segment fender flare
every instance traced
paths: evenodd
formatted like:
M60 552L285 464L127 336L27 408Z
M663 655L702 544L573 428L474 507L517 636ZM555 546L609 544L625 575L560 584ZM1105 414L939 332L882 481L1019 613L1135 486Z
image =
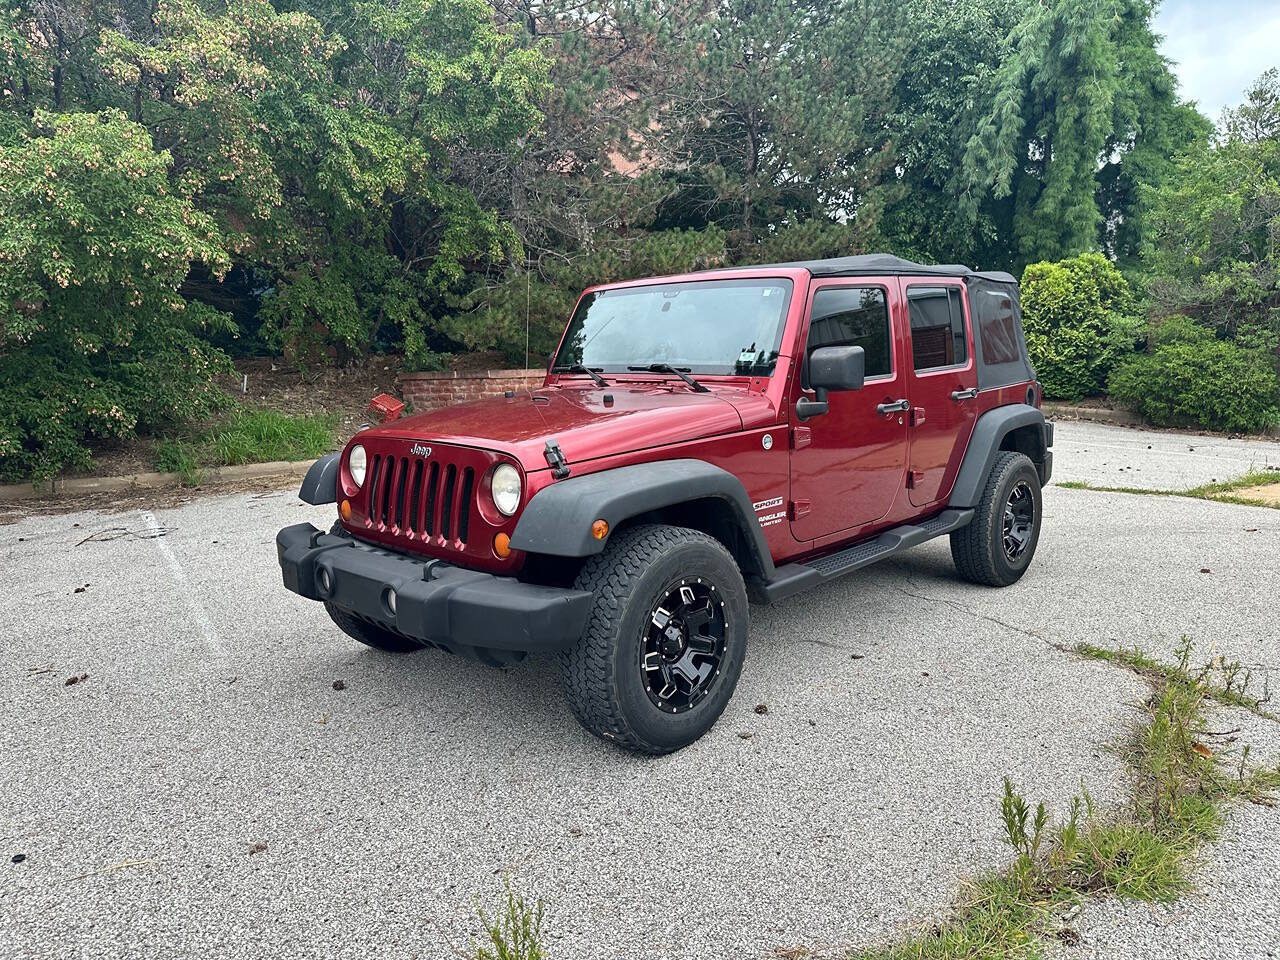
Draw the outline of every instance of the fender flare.
M340 457L341 453L332 453L317 460L308 470L301 484L299 491L299 498L308 504L319 505L337 502L337 485Z
M772 556L749 497L741 481L728 471L700 459L674 459L615 468L569 478L541 489L527 504L512 535L511 547L531 553L584 558L602 552L608 539L598 540L591 535L591 524L597 519L605 519L613 531L624 522L643 513L711 497L726 502L761 574L767 579L773 576Z
M1047 448L1051 441L1051 434L1041 410L1026 404L1011 404L989 410L979 417L972 433L948 503L949 508L976 508L995 460L1000 452L1002 442L1012 431L1030 425L1038 425L1040 464L1042 483L1047 482L1048 476L1043 466L1049 464Z

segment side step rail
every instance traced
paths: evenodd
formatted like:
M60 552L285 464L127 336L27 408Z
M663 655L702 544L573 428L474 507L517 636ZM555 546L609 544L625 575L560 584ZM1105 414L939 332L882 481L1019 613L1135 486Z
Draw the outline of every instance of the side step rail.
M966 526L973 519L974 509L945 509L938 515L919 524L902 525L888 530L869 540L805 562L786 564L776 569L774 578L764 585L764 594L769 602L775 602L879 561L916 545Z

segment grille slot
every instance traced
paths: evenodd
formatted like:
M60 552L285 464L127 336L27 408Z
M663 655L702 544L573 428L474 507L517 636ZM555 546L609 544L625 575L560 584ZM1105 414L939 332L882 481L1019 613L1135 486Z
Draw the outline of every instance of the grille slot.
M449 464L446 470L441 508L440 527L440 534L445 540L449 539L452 528L452 518L455 487L457 476L457 469L455 464Z
M382 458L380 455L375 455L369 467L367 481L370 494L370 505L369 514L370 518L376 519L380 507L379 494L379 481Z
M475 472L473 468L468 467L463 470L463 479L459 499L457 534L457 539L464 544L468 541L468 533L471 503Z
M399 462L395 487L394 526L399 529L406 529L405 514L406 487L409 471L409 462L403 458Z
M423 535L430 535L434 533L437 527L435 516L436 507L438 496L439 474L439 464L433 461L427 469L429 476L427 483L427 493L423 510Z
M407 528L412 532L422 533L422 525L420 515L421 485L423 470L423 461L417 460L413 465L411 479L409 483L410 494L409 496L408 511L406 516Z

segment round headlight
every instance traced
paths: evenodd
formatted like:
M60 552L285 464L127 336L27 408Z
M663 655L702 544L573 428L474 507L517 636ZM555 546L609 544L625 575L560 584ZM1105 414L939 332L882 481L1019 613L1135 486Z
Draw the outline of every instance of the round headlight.
M507 516L514 515L519 505L521 497L521 481L519 473L514 467L508 464L500 464L494 470L491 480L491 493L494 504L501 513Z
M361 487L366 476L367 460L365 450L361 444L356 444L351 449L348 455L348 469L357 488Z

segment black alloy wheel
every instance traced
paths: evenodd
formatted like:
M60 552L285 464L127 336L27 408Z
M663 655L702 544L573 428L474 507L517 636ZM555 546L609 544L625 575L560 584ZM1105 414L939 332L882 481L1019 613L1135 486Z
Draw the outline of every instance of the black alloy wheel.
M665 712L678 713L692 709L710 692L718 677L724 652L727 623L724 603L715 586L703 578L683 578L669 585L650 613L640 650L640 665L649 699Z
M1006 557L1011 561L1018 561L1030 545L1035 518L1035 501L1029 484L1024 480L1019 480L1010 492L1004 507L1002 540Z

